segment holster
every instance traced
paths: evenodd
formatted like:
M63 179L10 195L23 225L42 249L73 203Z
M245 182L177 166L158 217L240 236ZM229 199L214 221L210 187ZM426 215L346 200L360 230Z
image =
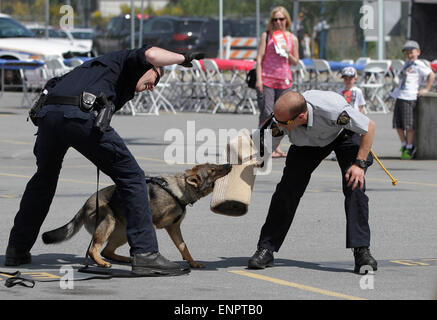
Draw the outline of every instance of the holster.
M38 125L36 116L42 108L44 105L47 98L48 90L46 89L44 89L41 93L38 99L29 111L27 120L30 118L33 124L36 126Z
M30 118L33 124L36 126L38 125L36 116L45 104L48 97L49 90L55 87L57 83L61 80L62 80L63 76L60 77L56 76L58 77L54 77L47 81L38 99L29 111L27 120Z
M115 105L109 100L107 98L105 94L101 93L97 98L94 105L94 109L97 113L97 115L93 127L103 133L108 129L112 116L115 111Z

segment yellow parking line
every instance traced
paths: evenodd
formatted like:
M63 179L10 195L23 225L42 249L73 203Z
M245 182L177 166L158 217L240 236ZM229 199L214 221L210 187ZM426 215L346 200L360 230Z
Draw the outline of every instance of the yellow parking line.
M368 299L348 295L327 290L309 286L291 282L275 278L245 271L241 270L231 270L230 272L236 274L253 278L270 282L277 284L288 286L302 290L316 293L329 296L350 300L366 300Z
M166 161L162 159L152 158L148 157L134 156L136 160L143 160L157 162L161 162L169 166L171 165L169 164L168 165ZM191 165L193 166L199 164L197 163L175 163L177 164L170 164L172 165Z
M417 185L431 187L437 187L437 184L418 182L412 181L398 180L398 185L400 184L404 184ZM366 180L369 181L386 182L391 184L390 180L388 178L386 179L378 178L366 177ZM312 175L315 176L327 178L330 178L339 179L340 175L336 175L318 174L316 173ZM272 173L277 173L282 175L283 171L277 170L272 170ZM394 191L397 188L393 188Z
M0 198L12 199L17 197L16 195L4 194L5 195L0 195Z
M165 164L165 160L153 158L143 157L137 156L133 156L136 158L134 159L141 160L145 160L157 162L164 162Z
M96 181L85 181L83 180L71 179L62 178L58 181L70 182L82 184L88 184L95 185L96 183ZM30 179L31 177L31 176L15 174L4 173L0 172L0 176L13 177L22 178L26 178ZM108 186L112 184L110 183L105 183L99 182L99 184L103 186Z
M34 143L35 142L27 142L23 141L9 140L1 139L0 142L12 144L26 145L30 145Z
M411 181L406 181L400 180L402 181L398 181L398 184L406 184L423 186L430 187L437 187L437 184L419 182ZM156 158L144 157L138 156L134 156L138 160L143 160L157 162L164 163L168 165L165 160ZM333 178L337 179L340 177L337 175L315 174L312 176L316 176L328 178ZM10 140L0 140L0 142L5 142L17 144L32 144L32 143ZM380 178L373 178L367 177L366 180L370 181L385 182L389 182L389 180ZM277 174L282 174L283 172L279 170L273 170L270 172ZM196 163L184 163L182 164L175 164L178 165L196 165ZM397 188L393 188L394 191Z

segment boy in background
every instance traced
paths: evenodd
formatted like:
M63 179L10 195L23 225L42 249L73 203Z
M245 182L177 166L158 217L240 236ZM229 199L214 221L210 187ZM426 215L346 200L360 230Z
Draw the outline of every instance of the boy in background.
M338 90L337 93L343 96L349 105L350 105L355 109L359 111L364 114L366 113L365 108L366 103L361 89L355 86L355 82L357 81L357 70L353 67L344 67L341 72L341 77L344 82L344 87ZM337 158L334 152L332 152L331 161L337 161Z
M354 108L361 112L361 113L365 114L365 105L366 103L361 89L355 86L355 82L357 81L357 72L355 68L351 67L345 67L341 72L341 76L344 82L344 87L338 90L337 94L338 93L343 96L348 103Z
M419 45L416 41L409 40L405 43L402 50L406 57L406 61L400 75L400 79L398 87L392 92L392 97L396 99L393 117L393 127L398 133L401 143L401 160L408 160L413 159L417 149L414 145L415 121L415 109L418 97L429 91L434 81L435 76L431 68L426 65L423 61L417 60L421 53ZM427 79L427 83L425 88L419 91L419 86L422 79Z

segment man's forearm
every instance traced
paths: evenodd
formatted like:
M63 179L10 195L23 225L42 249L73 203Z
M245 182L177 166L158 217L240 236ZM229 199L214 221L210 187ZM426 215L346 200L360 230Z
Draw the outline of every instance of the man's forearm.
M177 53L172 52L161 48L155 47L151 47L145 51L146 58L148 62L155 66L165 66L175 64L179 64L183 63L185 59L184 55Z
M375 125L374 121L370 120L369 123L368 132L365 134L361 136L360 145L359 150L357 155L357 159L366 160L367 158L373 143L374 136L375 130Z

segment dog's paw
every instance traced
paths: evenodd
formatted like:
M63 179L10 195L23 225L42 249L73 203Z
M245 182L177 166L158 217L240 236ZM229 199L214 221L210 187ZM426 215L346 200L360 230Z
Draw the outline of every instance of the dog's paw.
M97 263L99 267L107 268L111 268L112 264L111 266L111 263L105 261L101 261L103 262Z
M204 268L204 265L200 263L193 261L188 263L191 264L189 265L193 268Z

